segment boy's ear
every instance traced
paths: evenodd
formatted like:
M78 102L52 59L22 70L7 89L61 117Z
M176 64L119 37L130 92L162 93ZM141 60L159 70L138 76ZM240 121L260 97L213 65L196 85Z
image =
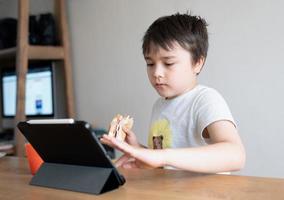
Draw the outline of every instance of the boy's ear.
M205 61L205 59L203 56L195 63L194 68L195 69L193 69L196 74L198 75L202 69L203 66Z

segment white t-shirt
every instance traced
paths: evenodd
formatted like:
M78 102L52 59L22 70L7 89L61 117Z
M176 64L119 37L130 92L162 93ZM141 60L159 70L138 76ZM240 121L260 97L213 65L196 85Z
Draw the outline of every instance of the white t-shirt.
M223 120L229 120L236 125L229 108L222 96L214 89L202 85L198 85L188 92L172 99L159 98L155 103L153 107L148 142L148 147L157 149L166 148L178 148L202 146L210 144L210 140L203 137L202 132L207 126L216 121Z

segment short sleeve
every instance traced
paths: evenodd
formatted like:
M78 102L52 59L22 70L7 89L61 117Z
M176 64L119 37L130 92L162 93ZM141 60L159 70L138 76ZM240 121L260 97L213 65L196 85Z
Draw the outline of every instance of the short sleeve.
M196 123L196 132L201 139L204 140L203 136L202 135L203 130L209 125L214 122L222 120L226 120L230 121L237 127L230 110L226 102L222 96L215 90L211 88L208 88L204 91L197 97L194 108L194 112Z

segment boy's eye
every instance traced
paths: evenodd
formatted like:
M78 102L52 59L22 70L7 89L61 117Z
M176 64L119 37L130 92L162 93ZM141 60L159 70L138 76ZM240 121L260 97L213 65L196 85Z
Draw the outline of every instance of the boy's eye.
M170 66L174 65L174 63L165 63L166 66Z
M151 67L155 65L152 63L147 63L147 67Z

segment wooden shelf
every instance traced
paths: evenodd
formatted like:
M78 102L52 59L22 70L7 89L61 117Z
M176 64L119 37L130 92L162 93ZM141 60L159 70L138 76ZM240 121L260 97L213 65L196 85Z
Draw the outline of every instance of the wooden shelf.
M13 155L15 153L15 149L13 148L15 148L14 144L8 142L2 143L4 142L0 142L0 152L3 152L9 155Z
M30 0L18 0L18 12L17 35L17 43L16 47L0 50L0 62L14 62L17 70L17 93L15 125L20 121L26 121L25 110L26 76L28 69L29 60L59 60L62 64L65 82L65 88L64 92L66 97L66 117L71 118L75 118L74 100L73 87L72 70L70 54L70 49L68 27L66 16L66 5L65 0L54 0L54 14L58 36L60 46L45 46L29 45L29 8ZM19 130L15 127L14 131L15 141L15 155L20 156L24 156L25 152L24 143L25 143L25 139Z
M32 45L28 45L28 57L29 59L40 60L53 60L64 59L64 50L62 46L42 46ZM14 48L3 49L5 50L0 50L0 59L13 58L15 58L16 57L17 47L12 47Z
M35 46L29 45L28 48L28 55L29 59L34 59L39 60L48 59L48 60L52 59L56 60L57 59L64 59L64 51L63 47L59 46Z
M11 47L13 48L9 48L1 50L0 51L0 59L14 58L16 56L16 52L17 48L15 47Z

